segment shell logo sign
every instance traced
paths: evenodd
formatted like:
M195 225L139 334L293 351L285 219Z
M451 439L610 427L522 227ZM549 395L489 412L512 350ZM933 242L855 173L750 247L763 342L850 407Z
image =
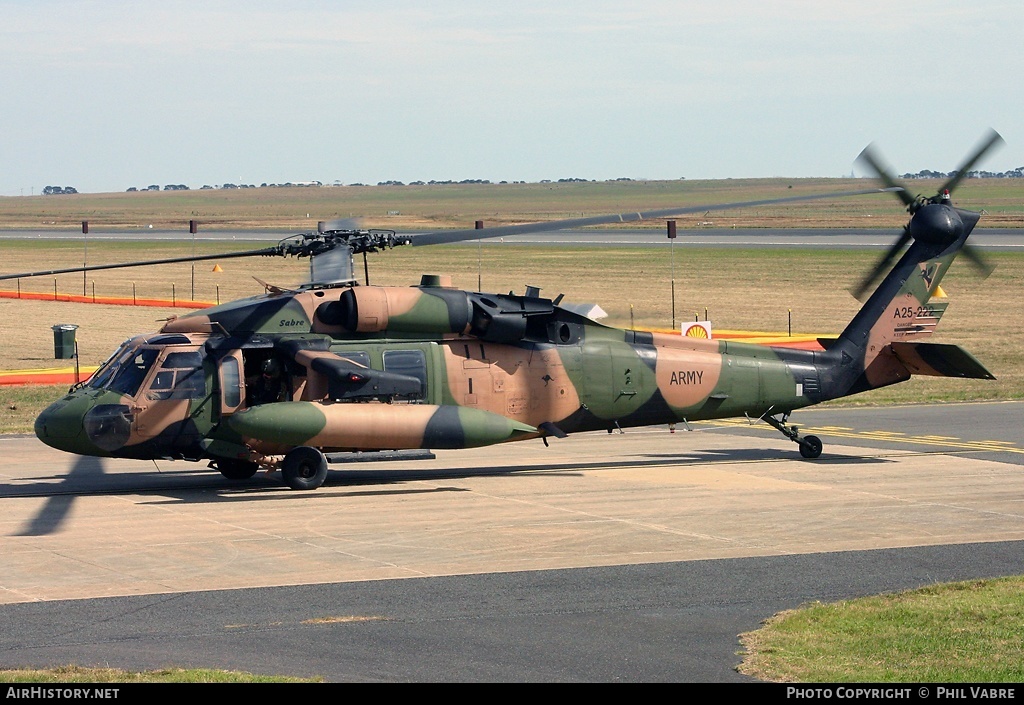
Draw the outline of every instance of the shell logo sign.
M712 338L712 333L711 324L708 320L703 322L695 322L687 324L683 324L682 331L682 335L686 337L691 337L707 339Z

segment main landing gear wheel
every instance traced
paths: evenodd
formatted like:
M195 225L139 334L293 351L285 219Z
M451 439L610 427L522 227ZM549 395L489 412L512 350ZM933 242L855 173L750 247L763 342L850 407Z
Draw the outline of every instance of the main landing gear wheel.
M805 437L798 442L801 456L805 458L811 459L819 457L822 451L823 445L821 440L813 434Z
M217 459L216 466L219 472L226 478L230 480L244 480L252 478L258 470L259 466L257 463L251 461L236 459Z
M286 454L281 464L281 470L284 481L292 490L313 490L319 488L326 479L328 468L325 456L316 448L299 446L293 449Z
M817 436L811 435L805 437L801 437L798 432L798 427L794 425L787 425L787 421L789 416L789 412L783 412L780 419L765 414L762 418L788 438L798 444L801 456L808 459L818 458L821 454L823 447L823 443Z

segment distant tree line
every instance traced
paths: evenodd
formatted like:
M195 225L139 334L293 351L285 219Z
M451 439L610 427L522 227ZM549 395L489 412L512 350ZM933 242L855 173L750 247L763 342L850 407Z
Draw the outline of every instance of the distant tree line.
M129 187L126 192L151 191L161 191L161 186L153 184L155 185L150 185L144 188ZM163 187L163 191L190 190L188 186L183 184L168 184Z
M980 171L971 171L967 173L967 178L1024 178L1024 165L1015 169L1002 172ZM959 172L955 170L947 173L930 170L922 170L916 173L908 173L901 175L901 178L909 180L914 179L947 179L955 177Z
M461 181L447 180L435 180L425 181L419 180L411 182L407 185L413 186L432 185L461 184L491 184L491 180L481 179L466 179ZM395 180L382 181L377 183L377 186L405 186L403 182ZM365 184L358 183L350 185L357 186L362 186ZM504 184L509 182L503 181L499 183Z
M74 194L78 193L76 188L69 186L64 187L58 186L46 186L42 192L45 195Z
M203 185L200 190L305 187L320 187L324 185L321 181L303 181L299 182L269 183L263 182L258 187L252 184L225 183L221 185ZM1003 172L996 172L977 170L968 173L968 178L1024 178L1024 166ZM418 180L409 182L408 186L443 185L492 184L488 179L464 179L459 181L451 180ZM899 176L904 180L927 179L952 179L958 172L942 172L926 169L915 173L906 173ZM186 184L169 184L162 187L154 184L143 188L129 187L127 192L150 191L175 191L190 190ZM43 191L44 195L77 193L76 189L72 187L47 186ZM581 183L595 181L581 178L559 178L556 183ZM376 186L407 186L400 180L386 180L377 182ZM635 180L626 176L605 181L629 182ZM526 181L503 181L497 184L522 184ZM360 182L355 182L348 185L360 187L368 185ZM538 183L551 184L553 180L543 179ZM334 181L333 186L344 186L340 181Z
M260 184L260 188L299 187L318 187L324 185L320 181L308 181L306 182L290 182L278 184L274 183L265 183ZM257 188L254 184L242 184L226 183L218 186L204 185L199 190L226 189L246 189ZM161 186L154 184L141 188L133 186L126 189L126 192L155 191L161 191ZM162 187L162 191L185 191L190 190L190 187L184 184L169 184Z

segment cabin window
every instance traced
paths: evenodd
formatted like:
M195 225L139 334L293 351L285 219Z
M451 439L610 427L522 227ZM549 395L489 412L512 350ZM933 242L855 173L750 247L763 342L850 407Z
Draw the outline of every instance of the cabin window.
M407 395L407 398L420 399L424 397L426 389L426 359L423 351L419 350L398 350L383 352L383 361L385 371L417 378L420 380L420 388L417 394Z
M147 398L155 400L182 399L195 399L205 397L206 388L202 365L202 354L196 351L189 352L173 352L168 354L153 380Z
M335 350L336 354L340 357L363 367L370 368L370 357L368 353L363 351L341 351Z
M233 356L223 358L221 365L221 370L223 390L223 404L225 408L236 409L241 403L241 379L239 363L237 359Z

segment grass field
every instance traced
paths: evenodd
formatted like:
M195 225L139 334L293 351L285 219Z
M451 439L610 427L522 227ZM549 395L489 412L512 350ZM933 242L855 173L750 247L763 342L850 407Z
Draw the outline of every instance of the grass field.
M1014 577L984 581L968 581L827 604L817 602L774 616L759 630L739 636L747 652L739 671L762 680L811 683L911 683L1007 684L1020 683L1024 677L1024 650L1020 637L1020 625L1024 619L1023 578Z
M723 180L630 181L506 184L460 184L368 187L268 188L0 197L0 228L80 228L82 219L90 221L90 227L180 228L186 233L189 219L196 219L204 231L222 228L281 228L301 230L314 228L318 220L356 216L366 218L368 226L398 229L472 227L476 219L492 225L654 209L675 206L706 205L875 188L876 184L867 179L731 179ZM716 212L680 219L680 226L707 219L722 227L866 227L901 228L907 217L896 197L885 194ZM985 212L984 227L1024 227L1024 179L970 179L962 182L955 194L957 206ZM941 186L940 180L914 180L906 184L911 191L933 196ZM662 222L652 222L650 227L663 227Z

